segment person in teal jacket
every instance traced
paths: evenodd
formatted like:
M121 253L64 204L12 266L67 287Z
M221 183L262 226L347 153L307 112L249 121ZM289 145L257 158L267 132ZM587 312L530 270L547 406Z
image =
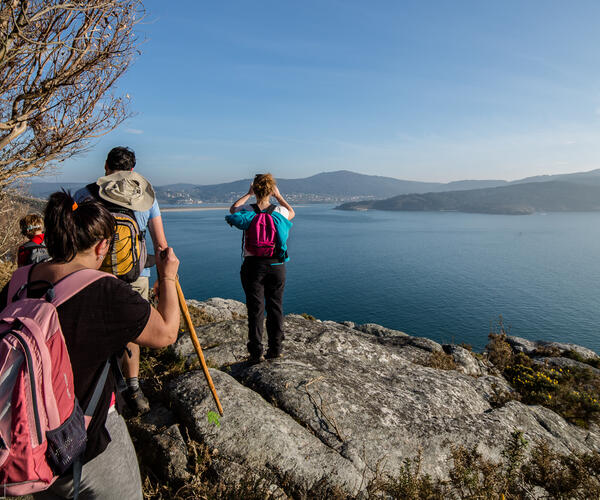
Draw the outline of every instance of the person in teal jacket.
M225 217L227 223L246 232L257 213L264 212L270 213L276 230L276 255L268 257L254 255L251 249L244 247L244 259L240 273L243 288L245 292L248 315L248 342L247 347L250 355L249 361L256 364L264 359L274 359L282 356L283 328L283 297L286 274L285 262L289 261L287 250L287 241L295 212L280 193L272 174L257 174L247 193L230 206L230 215ZM265 309L267 314L266 326L268 341L268 348L264 357L262 344L263 324ZM253 194L256 198L256 205L247 204ZM278 206L270 205L271 196L277 200Z

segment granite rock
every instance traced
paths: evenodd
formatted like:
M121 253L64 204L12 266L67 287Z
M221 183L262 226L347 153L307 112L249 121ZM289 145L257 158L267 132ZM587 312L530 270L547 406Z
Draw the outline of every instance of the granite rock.
M488 363L459 346L443 346L429 339L415 337L373 325L355 325L307 319L297 314L285 317L284 357L254 365L246 363L246 321L237 319L225 320L199 327L197 331L208 363L223 370L211 370L225 413L219 429L208 422L205 414L215 408L200 371L186 374L170 385L169 394L175 412L197 439L218 450L222 463L253 470L270 485L279 485L283 477L296 486L306 488L325 480L328 485L356 494L372 476L374 464L381 464L384 472L392 475L400 471L405 460L421 454L421 470L435 478L448 478L450 443L476 448L485 458L500 461L502 450L515 430L521 430L529 442L544 442L560 453L600 451L600 433L597 426L583 429L570 424L549 409L511 401L497 408L496 393L513 391L504 378L497 375ZM452 354L457 370L439 370L426 366L431 354L441 350ZM541 344L510 336L513 349L536 353ZM194 356L191 342L181 338L175 347L177 353L186 357ZM570 344L556 349L579 351Z

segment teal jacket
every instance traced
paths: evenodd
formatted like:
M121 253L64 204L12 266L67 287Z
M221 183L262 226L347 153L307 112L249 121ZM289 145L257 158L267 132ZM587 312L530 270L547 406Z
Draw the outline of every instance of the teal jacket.
M289 231L293 224L284 216L277 212L273 212L272 216L276 229L277 244L280 251L279 259L283 262L289 261L289 257L287 254L287 240L289 236ZM253 211L242 210L229 215L225 216L225 220L230 226L234 226L241 230L247 230L249 227L252 220L257 214Z

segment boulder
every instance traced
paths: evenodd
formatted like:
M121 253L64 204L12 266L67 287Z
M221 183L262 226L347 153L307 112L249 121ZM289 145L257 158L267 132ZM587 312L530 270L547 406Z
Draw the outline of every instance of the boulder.
M224 416L220 418L220 425L210 422L207 417L208 411L215 411L215 406L202 372L196 371L184 375L169 384L168 390L175 412L186 425L193 437L207 445L212 450L216 449L222 459L242 466L272 483L276 484L284 479L296 487L307 490L324 480L332 487L338 487L350 494L356 493L360 487L362 476L353 464L288 415L268 402L255 392L243 386L224 372L212 369L210 371L224 410Z
M445 353L452 355L454 361L457 367L457 370L467 375L478 377L489 373L491 366L483 360L478 358L466 349L460 346L452 344L446 344L442 346Z
M225 321L247 317L247 312L245 304L236 300L219 298L211 298L204 301L199 301L191 299L186 301L189 308L194 308L202 312L216 322L221 321Z
M247 320L232 320L232 321L212 323L195 328L200 343L206 360L209 366L221 367L245 359L248 355L246 347L247 339ZM181 336L174 345L170 347L179 357L185 358L190 365L197 363L197 357L190 335L186 333Z
M189 479L189 474L187 470L188 457L187 450L187 445L181 433L174 414L162 406L154 405L150 412L139 418L129 420L128 425L136 446L139 455L143 457L144 466L151 468L153 472L163 479L179 483L183 483Z

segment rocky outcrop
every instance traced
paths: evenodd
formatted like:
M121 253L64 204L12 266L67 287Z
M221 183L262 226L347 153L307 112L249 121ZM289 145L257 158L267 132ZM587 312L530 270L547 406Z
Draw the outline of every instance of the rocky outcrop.
M285 320L284 358L253 365L246 362L246 322L238 317L246 310L241 303L212 299L204 303L193 303L219 320L196 328L207 362L214 368L211 372L224 409L224 414L218 427L206 417L215 407L201 372L192 371L173 381L167 389L173 412L196 439L217 450L222 475L230 468L258 474L275 487L284 480L305 490L319 483L356 495L375 473L397 474L406 459L421 454L421 470L437 478L447 478L449 447L453 443L476 448L486 458L502 461L501 450L515 430L521 430L529 442L545 442L560 453L600 451L600 435L597 430L586 430L567 423L562 417L545 408L511 401L499 407L496 400L497 393L512 390L488 363L462 347L441 345L429 339L414 337L376 325L357 325L307 319L297 315L288 315ZM444 352L454 360L456 371L431 368L431 357ZM186 335L172 348L177 354L192 361L196 355ZM519 342L523 349L532 347Z
M245 304L231 299L216 298L212 298L205 301L189 300L187 302L190 308L204 314L213 322L218 322L241 318L245 318L247 316L247 312Z
M558 355L562 355L568 352L572 352L585 360L595 359L599 357L597 353L585 347L570 343L566 343L543 341L533 341L519 337L513 336L507 336L506 340L515 350L531 356L542 355L546 353L554 353Z

